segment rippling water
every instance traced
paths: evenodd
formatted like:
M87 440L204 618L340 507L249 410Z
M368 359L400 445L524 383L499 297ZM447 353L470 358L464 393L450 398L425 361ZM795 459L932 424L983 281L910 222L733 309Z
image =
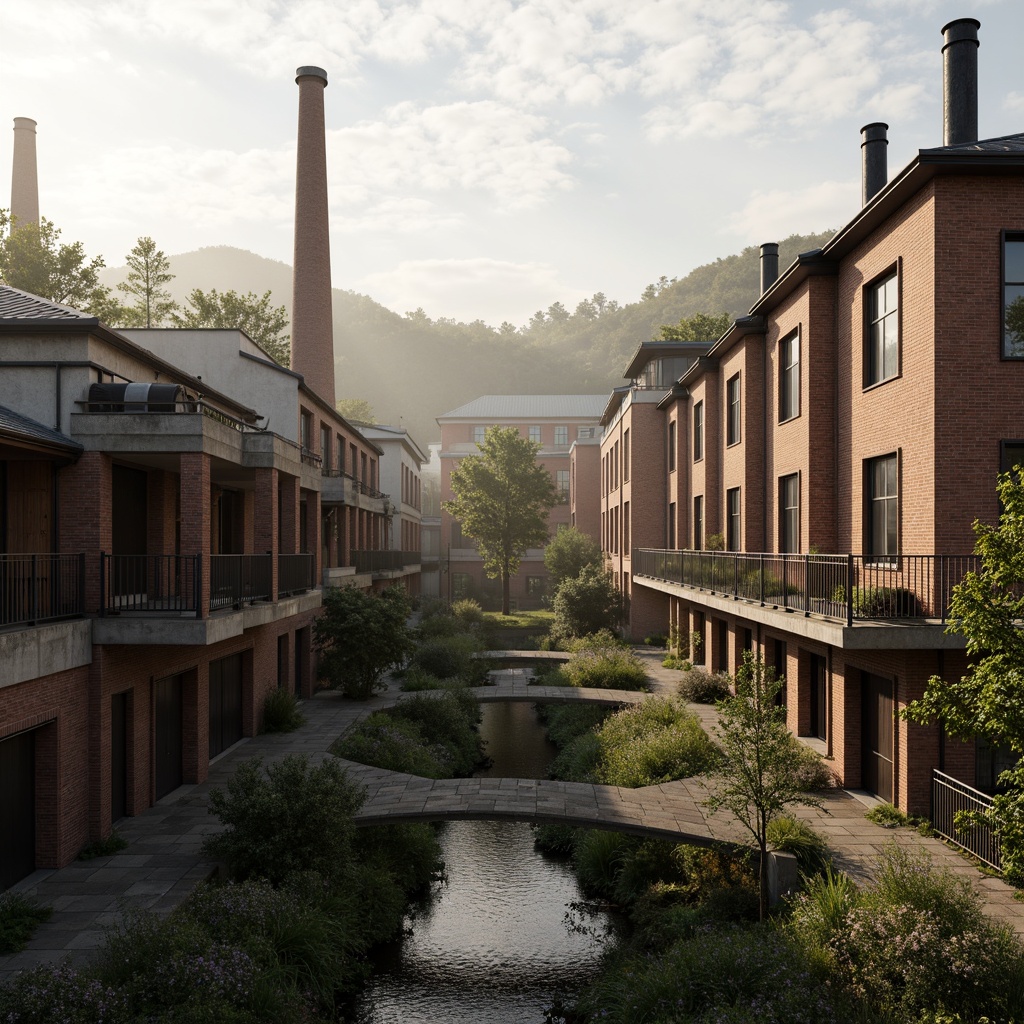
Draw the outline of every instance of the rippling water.
M597 968L602 945L590 935L568 930L565 919L569 903L581 897L568 865L545 858L535 851L529 825L505 822L456 822L446 825L441 837L448 878L435 900L409 924L413 933L389 952L362 999L357 1019L360 1024L463 1024L539 1024L556 994L564 995L578 988ZM485 704L482 731L495 764L485 775L543 778L553 752L535 718L532 705Z

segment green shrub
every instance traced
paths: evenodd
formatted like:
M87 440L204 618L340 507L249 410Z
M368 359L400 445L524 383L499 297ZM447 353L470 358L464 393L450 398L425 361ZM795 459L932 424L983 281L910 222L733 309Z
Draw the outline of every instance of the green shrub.
M805 950L815 954L830 968L834 968L834 958L829 951L833 936L847 928L847 921L851 912L860 902L860 895L856 885L846 874L834 872L830 867L822 874L805 879L803 891L793 897L792 910L789 926Z
M78 852L77 860L87 861L99 858L112 856L128 848L129 844L116 830L112 829L111 833L102 839L94 841L86 845Z
M21 893L9 890L0 894L0 954L11 954L21 951L38 926L48 920L52 914L52 909L41 905L35 900Z
M553 761L549 769L549 777L576 782L596 782L602 751L601 743L596 733L592 731L579 735L560 751Z
M831 866L831 858L825 838L804 822L789 816L782 816L774 819L768 824L767 835L769 843L774 850L791 853L796 856L799 868L803 876L821 875Z
M455 619L464 626L482 625L485 620L484 611L478 602L472 599L463 599L452 603L451 612Z
M628 642L614 633L609 629L605 628L589 634L567 638L562 645L563 649L567 652L575 654L587 652L598 652L622 649L629 650L630 646Z
M823 758L814 750L803 743L799 742L795 736L790 738L798 753L799 759L797 770L797 777L800 788L807 792L813 792L835 788L837 784L836 777Z
M885 802L877 804L864 814L866 819L885 828L894 828L907 826L911 825L911 819L901 810L890 803Z
M728 673L720 672L713 673L701 668L691 668L678 683L677 692L687 702L702 704L713 704L730 696L731 679Z
M479 641L471 635L461 633L456 635L435 637L420 644L413 653L410 659L410 668L417 668L440 679L448 679L468 675L471 670L472 654L480 648Z
M556 590L552 603L554 618L551 628L552 637L560 641L592 634L602 629L612 629L618 625L622 617L622 600L611 576L598 566L591 565L583 568L576 577L564 580Z
M561 670L572 686L636 691L648 689L649 684L642 662L629 651L620 649L584 650L574 656Z
M592 731L606 720L613 712L611 708L586 702L573 704L553 705L539 705L538 710L545 725L548 737L557 747L563 748L578 736Z
M132 1024L124 995L112 987L100 983L88 974L67 964L42 966L20 973L5 985L0 985L0 1020L12 1024Z
M572 826L556 824L544 824L534 826L534 836L535 846L544 853L556 855L571 855L575 848L578 829Z
M689 671L692 667L692 663L687 659L674 654L669 654L662 661L662 667L682 671Z
M442 614L437 614L425 619L421 619L416 632L421 642L432 639L460 635L465 632L465 627L455 616L446 612Z
M442 689L453 686L463 686L462 680L443 680L414 665L404 672L400 688L403 692L416 692L420 691Z
M600 896L607 899L613 898L621 860L626 852L630 838L623 833L603 830L588 829L581 830L574 847L574 866L582 892L590 896Z
M414 894L422 891L443 874L444 864L435 828L427 822L364 827L357 830L357 851L362 862L376 865L387 869L404 894Z
M645 645L663 648L667 648L668 644L668 635L663 633L658 633L645 636L644 641Z
M450 690L436 697L414 697L402 700L389 711L392 718L417 725L427 745L447 751L451 766L450 773L456 776L468 776L480 763L483 757L481 740L476 730L481 718L479 703L472 694L465 690Z
M386 710L368 716L331 746L331 752L338 757L396 772L436 779L450 777L452 765L446 751L428 746L417 723L395 718Z
M277 688L269 693L264 700L262 733L282 733L291 732L302 726L305 722L305 716L300 712L297 699L294 694L282 688Z
M855 616L870 618L911 617L917 614L917 598L912 592L904 588L884 587L854 587L853 592L853 612ZM844 586L837 586L832 593L832 601L846 605L846 590Z
M240 763L224 790L214 788L210 793L210 809L226 828L221 833L208 837L203 846L204 856L226 862L231 877L241 880L260 876L278 885L295 872L313 871L330 880L343 874L352 861L353 816L363 802L364 792L348 779L344 769L332 758L312 767L304 756L293 755L264 767L260 757Z

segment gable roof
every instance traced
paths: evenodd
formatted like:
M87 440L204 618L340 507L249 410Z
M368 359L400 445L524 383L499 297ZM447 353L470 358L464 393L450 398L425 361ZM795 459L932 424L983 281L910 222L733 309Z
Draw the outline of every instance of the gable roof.
M588 395L486 395L437 417L438 422L451 419L476 419L481 420L500 419L521 420L525 419L546 420L569 418L599 420L604 408L607 396L603 394Z
M67 306L62 305L4 284L0 284L0 319L28 319L38 321L86 321L94 324L98 323L97 318Z
M81 444L57 430L46 426L5 406L0 406L0 439L7 438L18 442L48 449L57 449L64 453L69 453L76 458L85 450Z

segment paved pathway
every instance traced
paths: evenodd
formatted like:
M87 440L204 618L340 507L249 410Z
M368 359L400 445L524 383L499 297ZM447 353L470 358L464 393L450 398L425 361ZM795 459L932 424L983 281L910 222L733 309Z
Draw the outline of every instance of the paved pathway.
M116 922L127 904L166 913L214 869L199 853L203 838L220 826L207 812L209 789L223 786L241 760L258 755L271 762L297 752L318 760L328 756L329 744L359 719L397 699L393 690L358 705L327 691L304 703L306 726L292 734L262 736L242 741L212 763L207 783L182 787L140 815L119 822L118 830L130 843L126 852L54 871L39 871L16 886L55 908L52 920L40 928L24 953L0 958L0 983L23 968L67 958L81 958L97 945L105 928ZM641 821L666 834L715 837L727 840L740 837L725 815L708 820L699 809L698 782L691 779L635 791L591 786L587 797L570 784L531 780L415 780L355 764L351 770L368 786L367 816L391 785L399 787L408 801L421 801L420 814L436 811L456 793L462 811L445 813L447 817L526 817L581 821L600 814L604 825L633 831ZM887 831L865 820L863 803L839 790L827 798L822 809L798 808L796 812L829 838L838 866L860 881L869 880L877 853L889 842L926 848L935 861L970 879L984 896L988 911L1024 934L1024 904L1013 899L1013 890L999 879L982 876L971 864L937 840L923 838L910 830ZM483 688L485 699L585 699L584 693L533 688L527 696L523 670L512 670L502 687ZM656 692L673 692L680 674L661 668L659 652L641 651ZM714 708L693 707L709 727L714 721ZM637 701L637 694L619 694L614 703Z

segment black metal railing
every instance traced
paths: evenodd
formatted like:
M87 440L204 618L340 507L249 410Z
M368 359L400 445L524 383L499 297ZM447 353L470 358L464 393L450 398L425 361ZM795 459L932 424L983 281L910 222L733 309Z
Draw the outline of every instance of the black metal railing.
M946 620L953 588L967 572L979 569L980 561L975 555L905 555L889 557L846 554L791 554L637 549L632 552L632 573L774 607L853 622L859 619L897 619L918 618Z
M260 600L270 600L272 595L272 554L259 555L253 554L231 555L211 555L210 566L210 611L226 607L234 607Z
M27 625L84 615L85 554L26 553L0 555L0 627Z
M359 493L370 497L379 498L383 498L388 497L386 493L376 488L372 487L355 476L342 470L329 468L325 466L321 470L321 475L325 477L332 477L346 479L350 481Z
M322 456L311 449L303 445L300 445L300 458L303 463L315 468L322 468Z
M990 827L983 824L962 828L957 828L956 815L961 812L986 812L993 806L991 797L933 768L932 779L932 807L931 820L933 828L946 839L996 870L1002 870L1001 853L999 840Z
M314 585L314 556L310 553L278 554L278 596L282 597L312 589Z
M353 550L350 554L357 573L390 571L401 569L407 566L420 565L422 560L422 553L413 551L378 550Z
M101 553L100 562L101 616L126 612L171 613L201 613L201 594L202 570L201 555L116 555Z

